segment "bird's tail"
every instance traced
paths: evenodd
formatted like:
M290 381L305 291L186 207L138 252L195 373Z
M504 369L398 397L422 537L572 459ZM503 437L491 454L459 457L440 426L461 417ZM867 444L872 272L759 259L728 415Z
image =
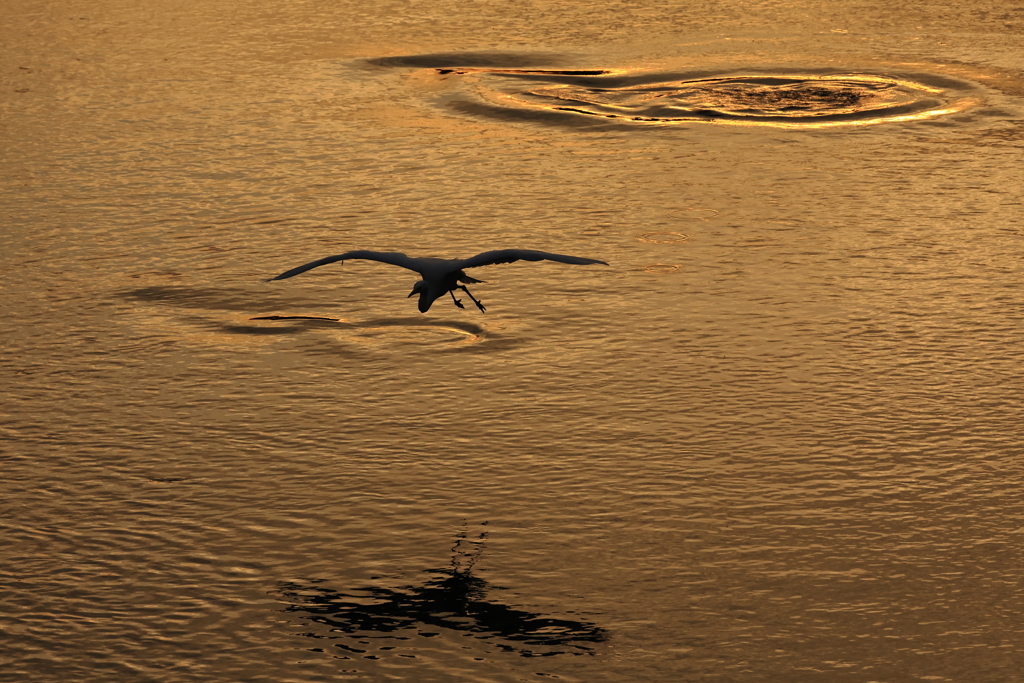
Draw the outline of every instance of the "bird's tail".
M462 283L467 284L483 283L486 281L479 280L469 276L462 272L457 278L458 281Z

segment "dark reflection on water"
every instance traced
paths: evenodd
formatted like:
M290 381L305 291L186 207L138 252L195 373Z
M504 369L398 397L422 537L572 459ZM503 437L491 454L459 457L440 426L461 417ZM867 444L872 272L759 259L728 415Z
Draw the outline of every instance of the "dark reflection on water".
M205 288L176 285L156 285L118 292L121 299L151 303L189 309L199 309L241 311L250 310L253 306L250 291L243 289L219 288Z
M329 321L336 322L340 320L337 318L330 318L318 316L308 316L296 315L290 316L273 315L269 316L252 317L251 320L273 320L277 321L284 320L312 320Z
M438 68L453 67L489 67L505 69L557 65L566 61L566 56L553 53L476 52L453 52L388 57L365 60L370 65L389 67Z
M416 656L398 651L397 642L409 641L415 636L426 638L438 636L441 629L463 632L479 640L487 641L499 649L526 657L594 654L592 645L607 640L607 631L590 622L555 618L511 607L490 599L488 593L501 589L472 574L472 569L479 558L487 533L483 532L473 541L463 531L456 539L451 567L425 570L434 577L420 585L403 587L396 590L371 586L343 592L321 586L324 580L310 579L303 582L282 582L279 587L280 595L291 604L283 611L302 615L302 619L328 627L328 632L307 632L300 634L311 638L343 641L333 645L353 655L374 658L387 654L409 657ZM368 651L370 640L387 642L372 652Z

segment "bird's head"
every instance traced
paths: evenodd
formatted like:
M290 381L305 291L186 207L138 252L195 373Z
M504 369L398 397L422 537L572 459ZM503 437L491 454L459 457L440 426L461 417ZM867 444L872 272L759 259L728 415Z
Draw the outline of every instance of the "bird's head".
M435 290L431 290L426 281L421 280L416 282L412 291L407 298L419 294L418 308L421 313L426 313L430 308L433 302L444 293L443 289L439 292Z
M424 280L420 280L415 283L412 291L407 298L410 298L416 294L420 294L426 291L427 284Z

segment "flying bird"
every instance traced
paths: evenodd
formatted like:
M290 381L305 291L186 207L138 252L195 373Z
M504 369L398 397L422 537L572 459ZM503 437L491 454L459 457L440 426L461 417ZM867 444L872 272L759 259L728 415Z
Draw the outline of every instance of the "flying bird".
M522 249L505 249L485 252L467 259L447 259L418 257L410 257L402 253L361 250L352 251L320 259L289 270L268 281L287 279L323 265L351 259L372 260L405 268L417 272L422 279L416 282L408 298L419 293L418 307L420 312L427 313L434 301L449 292L456 306L465 309L460 299L456 299L454 292L457 288L463 290L482 312L486 312L484 305L472 295L465 285L485 282L466 275L464 269L496 264L511 263L519 260L532 261L547 260L575 265L608 264L601 260Z

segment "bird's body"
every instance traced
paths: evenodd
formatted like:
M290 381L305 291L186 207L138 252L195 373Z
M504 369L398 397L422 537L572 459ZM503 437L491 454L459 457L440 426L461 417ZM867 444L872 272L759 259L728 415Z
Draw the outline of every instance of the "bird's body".
M382 252L358 250L317 260L292 269L277 276L271 280L287 279L323 265L351 259L371 260L406 268L420 274L421 280L416 283L410 297L419 293L418 309L422 312L427 312L435 300L450 292L455 303L460 308L464 308L460 300L454 298L454 290L462 288L483 313L487 310L469 291L464 285L483 282L467 275L463 269L488 265L513 262L519 260L536 261L547 260L576 265L609 264L598 260L531 250L506 249L485 252L468 259L413 258L399 252Z

